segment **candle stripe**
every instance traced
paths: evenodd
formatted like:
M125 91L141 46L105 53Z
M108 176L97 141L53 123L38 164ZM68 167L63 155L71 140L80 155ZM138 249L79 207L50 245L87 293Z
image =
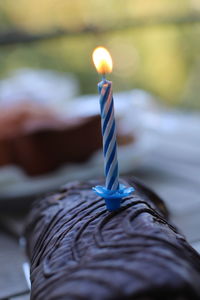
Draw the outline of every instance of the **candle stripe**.
M110 168L107 174L107 178L111 178L114 172L116 165L117 164L112 164L111 163ZM114 158L113 162L117 157L116 156L116 154L115 152Z
M108 160L108 164L107 162L105 173L106 171L106 174L107 176L110 169L110 167L115 155L116 155L116 148L117 146L115 141L115 144L110 155L109 159Z
M104 152L104 156L106 156L106 153L108 149L108 147L111 141L115 131L115 122L113 122L111 129L105 143Z
M107 175L105 170L106 179L107 178L111 178L115 168L117 160L117 154L116 150L115 153L113 157L113 160L111 161L109 161L109 159L111 155L112 151L115 147L115 140L112 141L112 146L108 148L110 148L110 150L107 154L106 158L107 164L105 165L109 166L107 168L108 172Z
M105 117L103 121L103 136L108 137L109 133L111 130L112 124L113 126L114 116L114 107L112 97L112 90L109 91L111 91L111 95L108 96L108 102L107 106L108 104L110 105L109 109L107 110L108 112L106 113L106 107L105 110ZM108 119L107 116L110 110L110 106L111 107L111 113L109 117Z
M112 111L109 122L108 123L106 129L105 127L104 135L107 136L108 136L109 133L111 129L112 125L113 122L111 121L114 117L114 111Z
M101 109L101 116L104 117L105 115L105 110L104 112L105 108L105 105L106 107L108 97L110 92L110 88L111 87L107 86L108 88L106 89L105 87L103 90L101 86L101 99L100 97L101 107L100 105Z
M107 115L109 108L111 104L112 96L112 91L111 86L108 85L104 87L107 89L108 93L106 96L107 96L107 100L106 100L104 108L105 108L105 117Z
M114 114L113 107L113 101L112 101L107 114L105 118L105 120L103 126L103 135L105 132L105 130L108 123L111 118L112 120L111 114Z
M104 128L106 128L104 134L104 136L108 137L110 132L111 132L113 124L115 128L115 126L114 113L114 108L112 94L112 89L110 89L110 92L108 97L107 106L109 105L112 109L112 112L109 119L107 123L107 127ZM116 139L115 129L114 127L113 137L112 135L111 140L110 142L107 150L106 157L107 164L110 162L108 162L110 155L110 154L115 145ZM105 122L104 123L105 125Z
M118 164L117 166L116 164L115 169L112 176L108 186L109 191L110 190L114 189L112 190L116 189L114 190L118 189L119 184L116 183L115 180L118 174Z
M108 163L108 160L112 151L114 147L116 142L116 138L114 134L113 137L108 146L108 148L106 154L106 160Z
M113 101L112 100L112 91L111 86L108 86L107 90L108 88L108 92L109 91L107 96L107 100L104 107L105 107L105 117L106 117L109 110L110 106L111 105ZM110 119L111 121L113 120L111 119Z

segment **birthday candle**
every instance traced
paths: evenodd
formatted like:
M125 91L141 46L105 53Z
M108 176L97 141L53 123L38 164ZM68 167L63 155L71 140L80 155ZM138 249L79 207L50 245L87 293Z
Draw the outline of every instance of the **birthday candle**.
M101 118L102 132L103 144L104 166L104 171L106 179L105 187L103 186L97 186L93 188L97 194L105 199L106 205L108 210L113 211L120 208L120 200L125 197L131 194L135 190L131 187L126 187L119 183L119 174L118 167L117 150L116 131L114 111L114 104L112 92L112 82L106 80L105 75L112 72L112 61L111 57L109 53L104 47L99 47L94 50L93 55L93 60L97 70L103 77L102 81L98 85L100 96L100 104Z
M119 186L119 175L118 166L117 153L116 130L114 112L114 105L112 91L112 82L105 80L101 81L98 86L99 87L100 97L101 118L102 128L103 143L104 165L104 171L106 179L106 188L109 190L118 190Z

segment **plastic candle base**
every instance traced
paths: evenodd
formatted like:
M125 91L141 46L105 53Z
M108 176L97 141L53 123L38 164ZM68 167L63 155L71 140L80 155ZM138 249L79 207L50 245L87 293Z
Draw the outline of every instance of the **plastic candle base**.
M120 185L118 190L111 191L113 190L108 190L107 188L103 186L99 186L93 187L93 189L96 193L98 195L105 199L106 206L109 211L114 211L120 208L121 200L122 199L130 195L134 192L134 188L132 187L127 187L121 184Z

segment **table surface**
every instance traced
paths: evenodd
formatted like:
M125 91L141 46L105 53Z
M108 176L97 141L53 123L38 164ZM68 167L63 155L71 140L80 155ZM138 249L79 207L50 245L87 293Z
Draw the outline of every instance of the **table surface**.
M200 252L200 183L200 115L175 113L170 114L163 113L163 120L172 120L168 123L163 122L160 130L158 146L149 153L145 158L138 169L132 173L157 192L164 200L168 206L171 214L171 219L179 228L194 248ZM9 219L2 216L1 220L8 222L2 222L4 229L0 227L0 300L25 300L29 299L29 289L24 274L22 266L26 259L23 249L19 245L17 235L21 230L21 223L12 217ZM16 236L11 234L13 227ZM10 228L5 225L9 224Z

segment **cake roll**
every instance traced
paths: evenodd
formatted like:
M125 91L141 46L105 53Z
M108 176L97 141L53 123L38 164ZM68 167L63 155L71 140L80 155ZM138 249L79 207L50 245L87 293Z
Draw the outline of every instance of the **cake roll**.
M94 193L92 186L104 184L101 180L93 180L85 182L71 182L62 187L58 192L34 203L33 207L28 217L25 234L27 241L27 254L30 259L31 273L31 300L38 300L150 300L193 300L200 299L200 256L188 243L182 234L170 223L167 209L163 201L153 192L135 179L127 178L120 180L123 185L135 187L135 191L132 195L123 199L119 210L112 212L106 210L105 201Z

